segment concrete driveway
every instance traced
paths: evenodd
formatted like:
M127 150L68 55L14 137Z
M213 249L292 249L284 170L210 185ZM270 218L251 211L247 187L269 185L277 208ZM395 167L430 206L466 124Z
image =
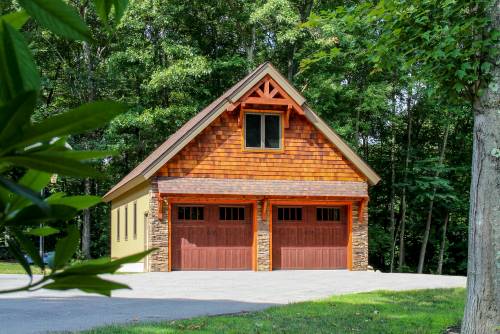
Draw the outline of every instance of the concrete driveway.
M465 287L466 277L405 274L391 274L368 272L327 271L276 271L272 272L183 272L116 275L111 278L128 284L134 289L114 292L112 298L85 294L74 291L58 292L42 290L30 293L19 293L0 295L0 333L43 333L49 331L70 331L86 329L113 323L178 319L204 315L210 315L259 310L272 306L327 297L333 295L378 290L402 290L436 288ZM0 290L21 285L27 279L21 275L0 275Z

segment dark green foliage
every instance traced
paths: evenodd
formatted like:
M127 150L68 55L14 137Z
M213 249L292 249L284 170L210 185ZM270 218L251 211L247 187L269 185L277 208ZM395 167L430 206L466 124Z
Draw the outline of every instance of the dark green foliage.
M52 188L50 197L45 195L52 174L57 173L68 176L103 176L86 162L115 154L108 150L83 151L73 150L68 143L68 136L75 135L103 126L117 115L127 110L126 105L107 101L89 103L73 109L34 121L34 115L40 87L40 77L27 43L19 30L26 21L26 13L17 11L0 17L0 217L0 234L7 245L11 255L24 269L30 277L29 285L0 293L43 288L61 290L76 288L86 292L93 292L109 296L113 289L129 288L123 284L101 279L96 275L104 273L114 273L123 264L131 261L136 262L150 251L113 261L103 259L90 263L70 265L80 246L80 233L77 227L71 223L81 210L99 204L100 198L96 196L69 196ZM38 22L55 34L78 40L91 40L90 31L74 8L61 1L20 1L21 6ZM35 265L44 271L45 265L31 236L56 236L54 261L49 261L50 272L45 272L41 278L33 282L33 273L26 256L30 257ZM63 226L67 235L61 238L59 233Z

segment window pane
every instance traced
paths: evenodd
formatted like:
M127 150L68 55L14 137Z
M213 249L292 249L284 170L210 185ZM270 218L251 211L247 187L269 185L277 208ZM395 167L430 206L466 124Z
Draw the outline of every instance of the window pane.
M230 221L233 220L237 221L240 220L240 221L245 219L244 208L238 207L220 207L219 210L219 219L222 220L226 220Z
M120 208L118 208L117 211L117 239L119 242L120 238Z
M246 122L245 120L246 127L245 132L246 136L245 140L246 144L246 147L261 147L261 115L250 114L246 114Z
M137 204L138 203L134 202L134 210L133 225L133 229L134 239L138 238L137 237Z
M334 209L330 208L329 210L328 208L328 219L329 221L333 221L334 219Z
M265 115L265 148L280 148L280 115Z
M302 219L302 208L297 208L297 220L301 221Z
M125 239L128 239L128 206L126 206L125 209L125 234L124 232L125 236Z

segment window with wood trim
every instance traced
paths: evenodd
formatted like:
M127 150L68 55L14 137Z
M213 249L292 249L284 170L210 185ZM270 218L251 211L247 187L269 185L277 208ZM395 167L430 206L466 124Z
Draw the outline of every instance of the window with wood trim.
M134 202L133 207L133 238L134 240L137 239L137 206L137 202Z
M246 113L245 116L245 148L253 149L280 149L281 147L282 136L281 121L281 115L277 114L268 114Z
M302 207L278 207L277 209L278 217L278 221L281 222L298 222L302 221L303 215L302 211Z
M128 205L126 205L125 208L125 218L124 223L125 221L124 236L126 242L128 239Z
M117 226L116 233L117 241L120 241L120 208L118 208L116 209L117 221Z
M178 215L177 217L179 221L203 221L204 219L204 207L198 206L179 206L178 209Z
M340 222L341 220L341 213L340 208L328 207L319 207L317 208L316 209L316 220L322 222Z
M245 208L243 207L219 207L219 220L226 221L244 221L245 219Z

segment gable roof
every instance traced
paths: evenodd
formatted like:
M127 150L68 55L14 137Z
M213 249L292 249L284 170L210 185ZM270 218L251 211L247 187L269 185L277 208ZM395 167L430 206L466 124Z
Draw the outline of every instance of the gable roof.
M274 79L304 111L306 118L332 142L340 151L367 179L370 185L378 184L380 178L321 118L313 112L307 104L305 99L268 61L259 66L187 122L176 132L171 136L110 190L103 197L104 201L108 202L149 179L165 164L211 123L226 110L228 106L236 102L251 88L267 75Z

